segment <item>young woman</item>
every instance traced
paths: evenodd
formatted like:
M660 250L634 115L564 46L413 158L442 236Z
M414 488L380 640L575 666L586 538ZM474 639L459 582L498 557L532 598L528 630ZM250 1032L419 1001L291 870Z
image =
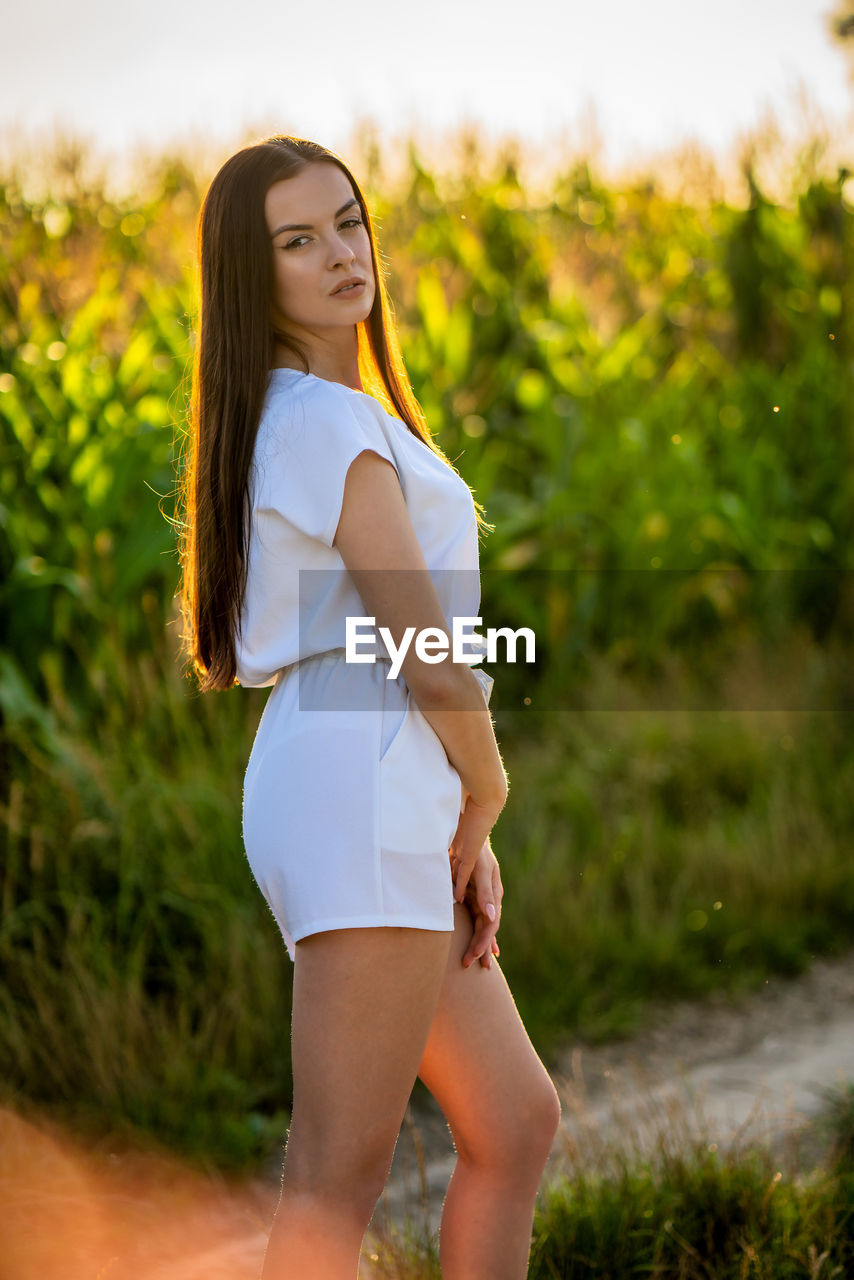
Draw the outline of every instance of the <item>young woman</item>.
M186 472L181 588L187 650L205 690L272 684L246 772L243 821L247 857L294 960L292 1047L294 1093L281 1193L265 1259L263 1280L353 1280L364 1234L384 1184L413 1082L419 1075L444 1111L458 1152L441 1219L440 1252L444 1280L520 1280L526 1273L535 1196L560 1115L556 1093L526 1034L497 962L502 886L488 836L506 800L507 782L485 700L489 679L464 662L428 662L412 643L394 680L387 653L401 648L406 628L450 630L451 616L476 616L480 598L477 546L480 512L466 484L433 442L399 355L369 214L357 183L338 157L306 140L276 136L231 156L210 185L199 220L201 303L192 406L192 452ZM392 638L373 663L348 661L346 618L369 617Z

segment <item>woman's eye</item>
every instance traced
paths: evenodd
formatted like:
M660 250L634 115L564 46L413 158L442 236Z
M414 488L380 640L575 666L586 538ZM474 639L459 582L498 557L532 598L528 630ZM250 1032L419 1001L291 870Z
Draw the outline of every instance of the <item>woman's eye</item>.
M354 216L343 221L341 225L341 229L350 229L364 225L360 216Z
M290 249L298 247L301 247L302 243L308 242L309 237L305 236L298 236L288 242L284 245L284 249Z

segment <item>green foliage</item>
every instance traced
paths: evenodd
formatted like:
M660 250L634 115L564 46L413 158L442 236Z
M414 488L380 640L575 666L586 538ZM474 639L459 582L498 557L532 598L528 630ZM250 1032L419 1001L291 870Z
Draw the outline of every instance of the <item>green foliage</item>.
M810 1280L815 1276L845 1276L854 1263L848 1194L843 1178L821 1173L805 1184L777 1180L767 1158L741 1155L737 1163L726 1163L713 1153L695 1162L679 1159L659 1178L650 1171L627 1171L615 1181L583 1178L553 1189L537 1222L529 1276L534 1280L627 1280L640 1274L662 1280L739 1280L754 1276L763 1280Z
M6 632L5 645L20 667L22 676L43 697L52 678L79 691L76 701L95 710L99 699L84 691L109 647L150 649L150 620L139 601L154 591L160 615L175 586L174 536L157 500L174 488L170 432L176 410L180 416L180 381L188 355L187 290L180 258L186 253L184 221L194 208L187 187L171 192L168 173L153 204L125 211L102 201L98 193L75 190L66 203L28 204L13 181L0 188L0 464L0 558L7 570L0 598Z
M529 1273L531 1280L626 1280L640 1274L664 1280L746 1280L809 1280L848 1276L854 1266L851 1165L837 1154L850 1143L851 1088L847 1085L832 1102L829 1121L835 1145L828 1159L809 1171L800 1172L792 1161L763 1147L737 1146L723 1152L702 1140L674 1151L662 1140L654 1157L643 1164L624 1158L609 1161L607 1169L581 1171L551 1184L537 1212Z
M400 189L376 197L408 365L432 427L497 526L483 544L485 625L533 626L542 658L535 672L506 668L495 685L496 718L513 790L495 837L509 888L502 957L539 1044L573 1028L595 1037L630 1026L649 995L686 995L758 981L767 968L790 971L854 938L854 895L844 841L852 826L851 755L842 719L787 721L781 732L709 718L609 717L602 709L686 671L714 692L738 655L781 649L792 639L840 700L851 696L839 661L851 638L852 452L851 212L837 179L811 174L785 205L769 202L749 173L750 206L689 203L648 182L609 188L583 163L555 175L549 195L533 202L510 164L484 175L473 158L454 178L431 176L414 155ZM184 165L165 161L140 198L117 203L60 156L48 196L35 200L13 173L0 183L0 684L3 749L0 778L6 846L0 891L0 1073L7 1096L62 1110L80 1122L146 1130L197 1155L235 1164L255 1159L280 1135L289 1102L287 959L241 853L240 781L264 695L245 691L198 698L177 671L174 493L191 351L193 225L200 189ZM580 712L548 715L571 692ZM746 673L745 705L762 672Z

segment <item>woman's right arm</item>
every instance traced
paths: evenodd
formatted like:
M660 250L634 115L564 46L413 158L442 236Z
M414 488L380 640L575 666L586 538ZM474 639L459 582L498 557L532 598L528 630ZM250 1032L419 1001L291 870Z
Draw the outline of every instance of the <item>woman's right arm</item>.
M378 454L365 450L349 465L338 527L333 540L357 588L368 615L390 631L397 647L407 627L436 628L448 634L449 623L446 619L410 519L395 468ZM479 683L468 664L454 663L450 655L437 665L421 661L412 643L400 669L418 706L439 737L469 796L462 865L473 863L506 801L507 781L490 717ZM460 900L468 878L457 887Z

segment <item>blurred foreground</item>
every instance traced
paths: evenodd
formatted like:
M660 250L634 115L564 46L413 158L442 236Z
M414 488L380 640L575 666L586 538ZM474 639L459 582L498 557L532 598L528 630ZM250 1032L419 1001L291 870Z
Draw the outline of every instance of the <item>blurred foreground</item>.
M10 1111L0 1111L0 1277L4 1280L192 1280L255 1280L259 1274L268 1228L276 1200L275 1187L257 1182L233 1186L213 1176L192 1173L172 1159L128 1151L111 1154L107 1145L89 1150L54 1126L26 1121Z

